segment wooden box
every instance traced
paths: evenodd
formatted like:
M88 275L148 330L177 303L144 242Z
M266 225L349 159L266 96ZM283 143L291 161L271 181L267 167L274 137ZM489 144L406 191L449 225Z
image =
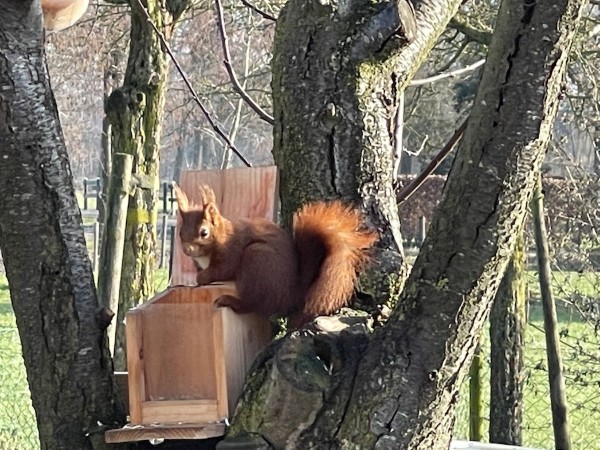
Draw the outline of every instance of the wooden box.
M199 287L194 286L196 270L190 259L184 255L177 235L174 249L172 277L169 288L142 305L129 311L126 316L126 329L130 425L120 430L106 432L106 442L120 442L156 438L190 439L216 436L224 434L223 421L233 414L234 408L243 387L245 376L257 354L271 341L269 320L252 314L239 315L227 308L217 308L212 304L220 295L236 292L232 282ZM261 216L274 220L276 212L277 171L273 167L219 171L187 171L183 173L179 184L191 200L198 195L197 183L210 185L215 191L217 202L224 216L230 219Z
M217 308L213 306L214 299L223 294L236 292L232 285L211 286L205 287L173 287L140 307L133 309L127 316L127 351L129 390L130 424L175 423L207 423L221 421L232 414L247 372L256 356L270 340L270 331L268 322L254 315L237 315L228 308Z

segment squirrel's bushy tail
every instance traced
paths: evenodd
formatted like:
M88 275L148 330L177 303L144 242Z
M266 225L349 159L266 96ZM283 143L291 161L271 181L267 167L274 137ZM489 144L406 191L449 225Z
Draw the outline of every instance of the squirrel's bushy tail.
M305 293L305 304L303 310L304 320L309 320L319 315L331 314L348 303L354 290L358 273L368 258L367 252L377 239L377 233L366 229L363 215L357 210L338 201L309 203L294 215L294 239L299 257L300 289Z

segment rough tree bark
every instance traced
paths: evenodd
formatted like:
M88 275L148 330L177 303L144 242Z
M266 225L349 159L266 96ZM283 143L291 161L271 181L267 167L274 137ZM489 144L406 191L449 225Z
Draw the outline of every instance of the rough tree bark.
M409 1L405 0L382 3L359 0L355 2L323 2L307 0L289 0L282 10L277 21L272 64L273 105L275 118L273 152L281 177L282 216L284 225L289 224L293 212L306 201L317 198L339 198L362 205L369 214L372 226L381 231L381 240L372 270L361 287L362 292L373 297L383 289L390 304L394 303L406 277L393 176L394 160L394 120L402 89L416 71L460 4L460 0L427 1L420 4L418 29Z
M0 243L10 289L11 298L21 339L23 353L42 449L81 449L104 448L103 431L105 426L123 423L125 418L122 406L118 405L112 374L112 366L105 332L106 324L99 308L94 288L93 276L84 238L81 215L76 201L67 154L54 98L50 88L43 45L44 40L40 2L0 0L0 9L0 167Z
M425 56L460 3L453 0L431 3L431 11L420 24L420 33L416 34L413 13L405 0L383 4L364 1L345 3L289 0L278 17L274 44L272 68L273 75L274 137L274 158L281 171L281 191L284 223L289 223L292 214L300 205L313 198L341 198L355 202L359 201L361 191L379 229L386 230L385 242L398 251L401 243L391 168L394 164L392 147L393 119L398 101L398 89L418 67L418 62L409 60ZM406 49L408 40L416 40L413 49ZM403 59L404 53L412 55Z
M498 16L497 24L472 114L440 203L420 253L396 307L388 322L370 337L354 330L325 334L303 331L275 344L254 372L229 432L232 439L247 433L275 448L414 449L447 449L452 432L456 399L492 301L514 247L517 229L521 226L550 135L559 100L568 53L583 0L524 3L519 0L503 0ZM350 64L359 40L347 39L343 52L337 47L338 36L329 35L345 20L360 17L363 24L372 23L359 2L334 4L301 0L289 1L278 26L274 59L275 152L282 169L282 194L287 213L309 195L353 197L360 192L374 222L393 225L397 220L393 204L388 199L392 170L385 131L386 92L402 88L402 81L394 85L391 69L386 72L388 53L385 46L370 47L373 55L353 71L340 73L333 69ZM418 5L418 29L443 27L458 3L420 1ZM410 47L398 50L396 64L423 46L418 38ZM409 63L399 66L398 79L403 80L411 74ZM283 39L295 28L299 32L294 48L291 38ZM330 85L329 78L335 79L340 93ZM301 177L310 187L302 190Z
M161 47L160 38L149 22L147 15L160 32L169 40L179 19L190 5L192 0L130 0L131 14L130 48L123 86L112 93L104 106L112 129L113 151L134 155L133 179L137 183L130 191L120 291L120 302L117 314L117 331L114 355L115 367L119 370L125 369L126 361L124 350L124 331L123 320L128 310L154 295L153 276L156 264L156 231L159 185L160 143L165 91L168 72L167 56Z

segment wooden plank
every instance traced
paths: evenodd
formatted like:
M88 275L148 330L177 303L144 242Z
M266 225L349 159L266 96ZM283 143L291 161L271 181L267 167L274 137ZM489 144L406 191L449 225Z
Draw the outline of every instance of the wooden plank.
M127 425L120 429L110 430L105 433L105 441L108 443L119 443L157 439L206 439L216 437L223 436L225 432L225 425L221 423L199 423L197 424L174 424L134 425Z
M142 420L141 403L146 400L143 352L143 311L132 310L127 314L126 327L126 342L128 373L129 412L131 422L135 424L140 424Z
M278 180L277 169L274 165L269 167L241 168L222 170L193 170L185 171L181 174L180 183L181 189L192 199L199 201L198 184L209 184L214 190L218 205L223 215L229 219L235 219L253 217L262 217L275 221L277 210L277 186ZM177 232L173 250L173 267L171 285L195 285L195 278L196 270L191 260L183 254Z
M154 304L161 303L161 304L182 303L213 303L215 299L222 295L235 293L235 284L232 282L220 282L205 286L173 286L157 294L149 300L129 311L137 310L136 311L148 309Z
M141 406L143 417L142 424L163 423L169 424L184 423L202 423L217 422L217 400L163 400L161 401L151 401L143 402Z
M168 302L171 296L177 296L178 292L174 289L169 288L157 294L149 300L129 310L127 314L129 314L135 310L138 314L144 310L149 308L152 304L160 302Z

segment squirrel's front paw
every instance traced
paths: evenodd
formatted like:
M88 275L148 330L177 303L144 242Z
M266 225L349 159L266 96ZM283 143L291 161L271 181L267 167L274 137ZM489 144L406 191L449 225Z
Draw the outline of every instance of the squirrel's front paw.
M214 305L217 307L229 307L231 302L229 301L228 296L221 296L214 301Z
M215 300L214 304L218 307L229 307L235 312L239 314L244 314L252 311L252 308L246 303L241 300L241 299L231 295L223 295Z

